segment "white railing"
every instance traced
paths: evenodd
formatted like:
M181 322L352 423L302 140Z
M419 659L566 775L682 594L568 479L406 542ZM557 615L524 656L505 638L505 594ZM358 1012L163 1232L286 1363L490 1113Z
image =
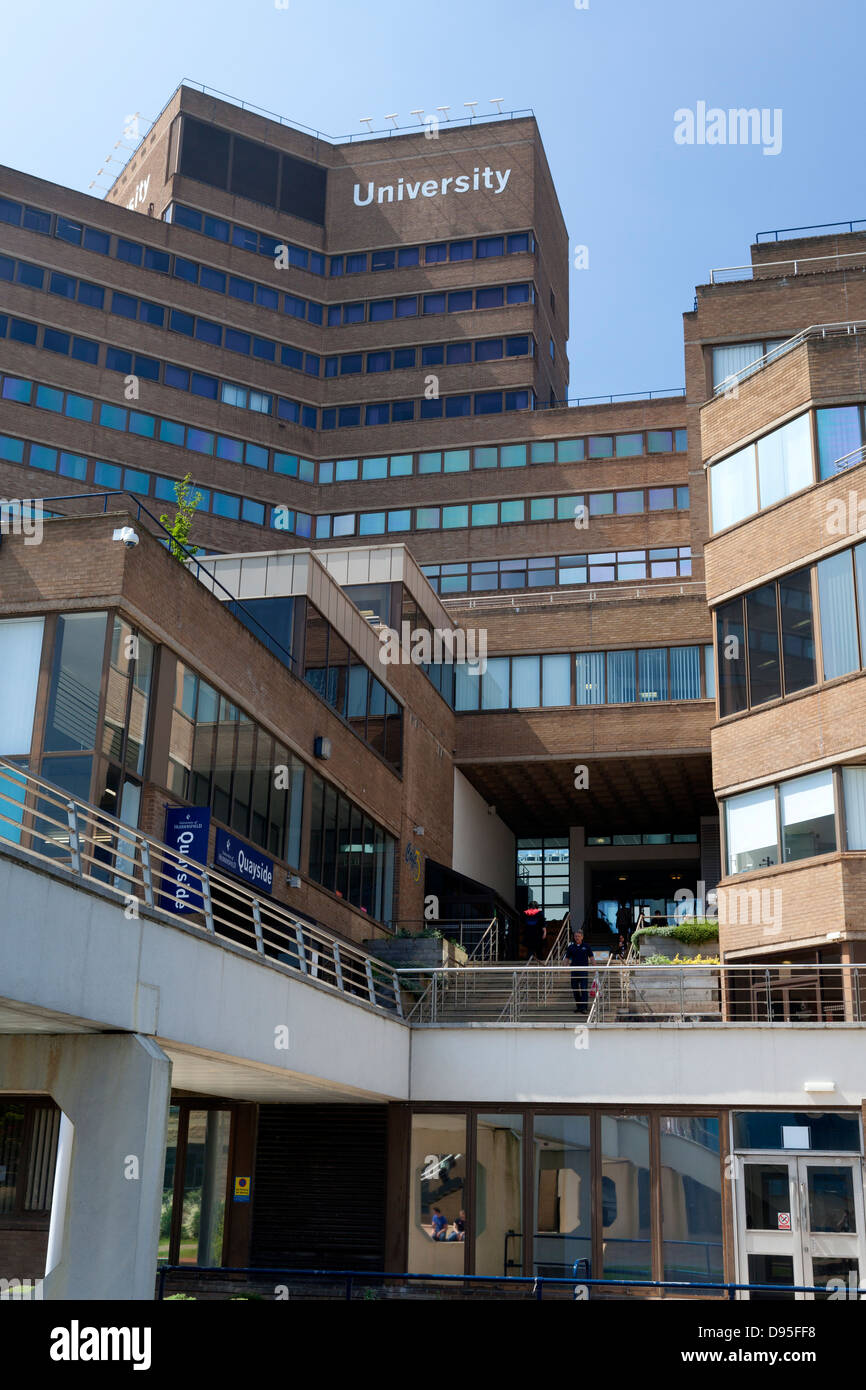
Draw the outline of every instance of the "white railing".
M183 858L165 844L0 757L0 853L11 844L31 863L112 895L127 917L137 917L143 910L175 925L181 921L213 939L228 941L255 954L263 962L291 968L307 979L338 991L348 999L403 1017L399 978L393 969L371 954L293 913L286 905L264 899L220 871Z
M715 268L709 271L709 284L716 284L739 280L750 280L762 278L762 273L768 269L776 270L778 275L808 273L812 270L817 270L821 263L832 262L837 264L842 261L858 259L862 263L866 263L866 250L847 253L833 253L817 257L805 257L775 261L767 261L759 260L750 264Z
M760 357L730 375L714 387L714 397L729 395L737 385L804 342L830 338L862 335L866 329L866 321L842 321L842 322L809 326Z

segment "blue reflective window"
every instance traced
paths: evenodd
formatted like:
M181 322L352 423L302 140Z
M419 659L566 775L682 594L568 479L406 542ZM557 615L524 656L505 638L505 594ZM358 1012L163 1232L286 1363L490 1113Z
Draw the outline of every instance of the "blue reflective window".
M10 400L20 403L30 404L32 390L32 383L27 380L6 376L3 380L2 395L4 399Z
M306 315L306 301L302 298L288 294L283 295L284 303L284 312L289 315L300 319L304 319ZM336 306L339 311L339 306Z
M479 259L502 256L504 253L504 238L501 236L492 236L490 237L478 238L476 244L476 255Z
M82 481L86 479L87 465L87 458L64 452L60 452L59 471L61 475L73 478Z
M519 335L521 336L510 337L505 339L506 349L506 356L521 356L528 355L530 350L529 346L530 342L528 335Z
M419 404L420 419L438 419L442 417L443 411L443 404L441 399L434 399L422 398Z
M187 430L186 447L192 451L212 456L214 450L215 436L210 432L190 425Z
M200 284L202 288L223 294L226 292L227 280L226 274L203 264L200 269ZM239 293L236 298L244 298ZM248 282L239 281L240 285Z
M304 369L305 373L314 376L319 376L320 360L317 354L306 353L304 360Z
M448 294L448 312L452 312L463 311L472 309L472 290L461 290L452 292Z
M310 251L310 272L322 276L325 274L325 256L321 253Z
M230 275L228 292L230 296L242 301L252 303L254 300L254 286L253 282Z
M298 349L284 344L281 348L281 359L282 365L298 370L302 370L303 364L303 353Z
M147 438L155 437L156 421L154 417L137 411L130 410L128 428L129 432Z
M416 266L419 265L419 247L404 247L398 249L397 258L397 263L400 268Z
M123 480L125 488L133 492L147 495L149 491L150 479L150 475L144 471L126 468L124 471L124 476Z
M170 268L170 258L169 253L152 247L145 247L144 254L144 267L162 273L168 273Z
M202 214L198 211L175 203L172 207L172 222L176 225L200 232L202 228Z
M173 273L175 277L194 284L198 282L199 267L196 263L175 255L174 262Z
M343 355L340 360L340 371L341 375L350 374L356 374L361 372L363 367L363 357L361 353Z
M505 399L505 407L506 411L529 409L530 403L530 394L528 390L522 390L506 392Z
M225 331L225 346L228 350L247 355L249 355L250 349L250 336L249 334L233 328L227 327Z
M444 347L440 344L431 344L422 346L421 353L421 358L422 366L433 365L442 365L444 362Z
M501 339L495 339L475 343L475 360L481 362L501 359L503 355L503 344Z
M279 418L298 423L300 418L300 407L296 402L283 398L279 398L277 412Z
M240 249L246 250L254 253L258 253L258 236L257 232L235 225L232 231L232 244Z
M192 393L204 398L214 400L218 399L218 381L214 378L209 377L198 373L192 373L191 388Z
M23 226L40 234L50 235L51 231L52 215L48 213L25 205L23 217Z
M248 499L243 499L242 506L242 520L259 525L264 525L265 508L263 503Z
M527 252L530 250L530 233L518 233L516 234L510 234L507 239L507 249L508 253Z
M139 321L156 326L163 327L165 316L165 311L163 307L159 305L143 301L141 301L139 307Z
M267 469L268 465L268 450L261 446L248 442L245 447L245 461L247 465L256 467L262 469Z
M28 463L32 467L47 471L55 471L57 463L57 449L37 444L31 444Z
M85 227L83 235L83 244L85 249L99 254L108 255L110 250L110 235L97 229Z
M363 303L355 303L343 305L343 320L344 324L364 322L364 315L365 307Z
M80 280L78 287L78 302L101 310L104 306L104 291L102 287L88 283Z
M256 301L257 305L275 311L279 309L279 296L277 291L261 285L256 285Z
M271 259L275 259L278 253L277 248L281 243L276 238L260 232L258 243L258 253Z
M32 345L36 345L37 331L37 325L27 321L13 318L10 322L9 331L9 336L11 339Z
M391 371L391 352L386 350L378 352L368 353L367 358L366 369L368 373L383 372Z
M275 344L270 340L254 337L253 340L253 356L259 359L274 362L276 353Z
M114 291L112 295L111 314L135 320L138 312L138 300L133 297Z
M53 294L70 299L75 299L76 282L75 279L57 272L51 272L49 280L49 292Z
M166 364L164 370L164 384L172 387L176 389L189 390L190 378L190 374L187 370L172 364Z
M371 271L380 271L394 268L395 264L395 250L378 250L371 253Z
M486 392L476 394L474 405L474 413L477 415L484 415L502 412L502 396L501 392Z
M225 221L205 214L202 229L206 236L224 243L228 245L230 231L229 224Z
M461 261L468 260L473 258L473 244L471 240L463 240L450 243L450 257L451 261Z
M199 318L197 318L195 324L195 336L198 340L206 342L220 347L222 339L222 329L219 324Z
M75 359L94 365L98 365L99 346L97 342L78 337L73 338L71 355Z
M24 454L24 441L6 436L0 435L0 458L16 463L22 463Z
M414 368L416 364L416 352L415 348L401 348L394 350L393 361L394 370L399 370L409 368Z
M122 474L120 467L104 462L95 462L94 467L94 482L100 486L110 488L119 488L121 484Z
M22 206L18 203L5 198L0 198L0 221L12 225L18 226L21 224L22 212Z
M321 427L323 431L331 430L336 428L336 408L326 408L322 410Z
M212 502L212 514L238 520L240 509L240 498L214 491Z
M387 403L367 404L365 415L365 425L375 425L388 424L390 419L390 409Z
M509 304L530 302L530 286L526 283L514 284L507 286L506 295L507 303Z
M370 322L378 322L390 320L394 317L394 307L393 300L389 299L388 300L376 301L371 302L370 307Z
M143 378L154 381L159 381L159 369L160 365L158 360L142 355L136 355L134 361L134 370L135 374Z
M411 530L411 511L408 509L400 509L388 512L388 523L387 528L389 532Z
M18 261L16 279L18 283L41 290L43 288L45 272L42 268L28 263Z
M309 259L307 250L293 245L288 245L288 256L290 266L303 269L307 269Z
M132 374L132 353L110 346L106 350L105 365L107 369L123 373L127 375Z
M165 442L179 447L183 447L185 442L185 426L181 423L163 419L160 421L159 430L159 438L161 442Z
M446 418L453 418L469 416L471 413L471 398L468 394L463 396L453 396L446 399L445 408Z
M446 361L448 365L472 363L472 346L471 342L459 342L448 344L446 352Z
M122 431L127 429L127 411L124 407L103 403L99 407L99 422L100 426Z
M332 378L337 376L339 372L339 357L334 357L326 358L325 363L325 372L324 374L326 378Z
M338 422L340 427L351 427L360 425L360 406L344 406L339 408L338 415Z
M486 287L477 289L476 296L476 307L479 309L487 309L495 307L501 307L504 301L504 296L502 287Z
M310 301L308 304L308 320L312 323L319 325L323 324L323 312L322 305Z
M216 455L220 458L239 463L243 462L243 446L242 442L233 438L220 435L217 439Z
M0 278L11 282L14 278L15 262L11 257L0 256Z
M405 296L396 299L396 317L400 318L416 316L418 312L418 303L417 296Z
M414 418L415 403L411 400L405 401L396 401L392 403L392 422L395 423L413 420Z
M65 355L68 355L70 346L70 335L56 329L46 328L44 332L43 345L44 349Z
M448 247L446 243L430 245L425 247L425 263L428 264L445 262L448 258Z
M435 314L444 313L446 309L446 297L444 293L439 293L435 294L428 294L423 296L423 314Z
M64 412L70 418L91 422L93 416L93 400L69 393L66 397Z
M141 266L143 253L143 249L141 245L119 237L117 240L115 255L117 259L133 264L137 266Z
M366 253L354 253L346 256L346 274L365 272L367 268L367 258Z
M331 277L338 277L343 275L344 271L344 264L342 256L332 256L330 259L329 273Z

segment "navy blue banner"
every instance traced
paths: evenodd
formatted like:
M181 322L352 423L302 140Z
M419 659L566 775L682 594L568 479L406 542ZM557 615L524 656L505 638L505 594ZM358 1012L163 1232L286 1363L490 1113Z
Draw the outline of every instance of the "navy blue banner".
M161 902L162 909L181 915L203 909L202 895L197 886L200 882L199 875L189 872L189 862L206 865L211 811L205 807L184 808L166 807L164 841L179 857L177 868L170 870L166 864L166 876L163 881L168 891L163 892Z
M231 873L257 889L270 893L272 889L274 870L273 860L217 827L214 858L215 866Z

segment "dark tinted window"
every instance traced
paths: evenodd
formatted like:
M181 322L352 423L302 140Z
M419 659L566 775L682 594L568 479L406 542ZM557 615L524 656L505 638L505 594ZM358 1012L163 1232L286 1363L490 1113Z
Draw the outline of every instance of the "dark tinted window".
M305 161L283 154L282 159L282 174L280 194L280 207L283 211L320 225L324 224L325 201L327 176L325 170Z
M264 145L234 136L231 181L231 193L271 206L276 206L278 166L278 152Z
M179 172L189 177L220 188L228 188L228 177L230 134L219 127L201 122L186 116L183 122L183 133Z

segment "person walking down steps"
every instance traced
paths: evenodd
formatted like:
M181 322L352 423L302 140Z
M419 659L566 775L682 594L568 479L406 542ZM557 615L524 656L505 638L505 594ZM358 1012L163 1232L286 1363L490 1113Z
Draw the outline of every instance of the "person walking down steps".
M581 928L576 928L573 933L573 940L565 950L565 957L574 968L571 973L571 988L575 1001L577 1014L587 1012L589 988L588 967L594 963L593 953L590 947L584 944L584 934Z

